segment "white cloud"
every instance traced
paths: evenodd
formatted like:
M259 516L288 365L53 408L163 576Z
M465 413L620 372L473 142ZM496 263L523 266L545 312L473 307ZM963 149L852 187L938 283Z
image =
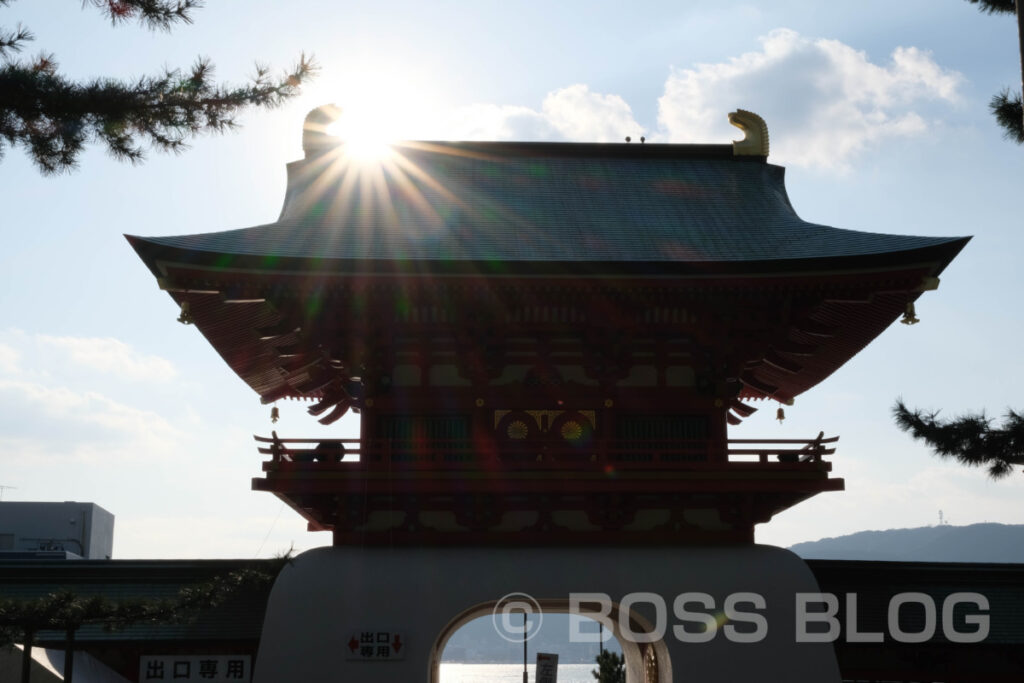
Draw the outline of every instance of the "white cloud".
M0 409L16 428L8 429L0 438L6 452L16 452L22 460L32 454L41 457L69 457L73 459L96 462L168 457L182 440L182 434L163 417L153 412L132 407L95 392L82 392L61 386L49 386L31 381L0 379Z
M476 140L552 140L588 142L606 142L621 141L628 135L638 138L645 130L634 119L629 105L618 95L594 93L584 84L575 84L546 94L540 111L522 106L478 104L456 110L451 121L451 137Z
M115 375L121 378L134 381L161 382L173 379L177 374L173 365L167 360L158 356L142 354L123 342L114 338L74 337L58 337L38 334L37 339L44 344L58 349L66 353L71 361L87 368Z
M470 140L552 140L558 136L558 132L542 114L527 107L521 106L482 104L475 104L455 111L451 118L450 128L452 132L439 136Z
M6 344L0 343L0 373L8 375L16 374L19 370L19 362L21 355L15 348Z
M963 79L958 72L941 68L928 53L912 47L898 47L884 66L870 62L866 54L836 40L806 38L789 29L777 29L762 39L762 51L746 53L722 63L699 65L692 69L674 69L666 83L664 95L659 99L659 123L670 142L717 142L738 137L738 131L726 123L726 113L739 107L762 114L770 127L772 159L785 163L825 168L845 168L862 150L883 140L921 134L929 125L921 110L932 101L954 102Z
M726 142L742 135L727 123L726 114L739 107L762 114L770 127L772 160L780 163L845 170L861 152L886 140L923 135L936 118L935 103L946 105L956 102L963 78L958 72L941 67L928 52L912 47L896 47L885 63L872 63L867 54L837 40L806 38L789 29L778 29L761 39L761 49L719 63L698 65L691 69L674 69L666 81L658 105L658 130L651 132L636 121L628 103L618 95L593 92L586 84L575 84L548 93L539 109L515 105L477 104L454 111L442 137L483 140L558 140L592 142L620 142L628 135L636 139L642 135L679 143Z
M124 342L111 338L52 336L11 329L0 332L0 415L4 416L5 428L0 435L0 452L17 453L19 462L52 463L56 460L98 463L109 461L146 461L171 456L183 437L183 431L158 412L137 408L140 397L147 400L146 406L154 405L152 386L162 383L165 390L176 374L173 364L162 358L141 353ZM130 384L119 384L109 379L128 379ZM102 381L97 383L97 373L102 373Z
M628 135L638 139L644 130L633 118L629 105L619 95L605 95L591 92L586 85L576 84L548 94L543 103L543 114L565 139L590 142L620 142Z

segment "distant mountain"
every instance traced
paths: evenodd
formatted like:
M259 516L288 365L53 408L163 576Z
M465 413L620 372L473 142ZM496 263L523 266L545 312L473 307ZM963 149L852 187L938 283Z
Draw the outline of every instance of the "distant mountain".
M1008 525L992 523L982 523L965 526L944 525L927 527L878 531L864 531L844 536L797 544L788 548L805 559L962 562L1024 563L1024 525Z
M503 634L490 615L470 621L456 631L449 640L442 656L443 661L470 663L521 663L523 655L522 641L508 633ZM538 632L528 640L528 659L532 662L537 652L559 653L560 664L580 663L593 664L601 648L598 643L570 642L570 620L567 614L547 613L540 620ZM585 618L584 625L578 627L579 632L598 635L597 623ZM612 638L604 643L604 649L621 652L621 648L617 640Z

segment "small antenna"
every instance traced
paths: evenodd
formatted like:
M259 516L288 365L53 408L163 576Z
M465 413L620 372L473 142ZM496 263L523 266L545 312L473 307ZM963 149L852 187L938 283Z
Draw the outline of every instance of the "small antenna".
M938 513L939 520L939 524L941 527L944 523L944 520L943 511L940 509Z
M3 501L4 491L9 489L11 490L15 490L18 488L14 486L0 485L0 501Z

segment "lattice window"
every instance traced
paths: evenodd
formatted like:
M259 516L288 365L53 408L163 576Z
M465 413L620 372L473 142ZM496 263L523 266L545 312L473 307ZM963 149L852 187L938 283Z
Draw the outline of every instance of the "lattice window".
M618 460L643 462L657 459L667 461L690 461L705 460L707 456L707 441L709 437L709 423L707 415L623 415L618 418L616 426L616 440L613 457Z
M706 415L623 415L618 418L617 434L620 439L627 440L675 440L706 439L708 434L708 420Z
M390 439L401 440L423 439L445 441L455 441L468 439L470 435L470 417L463 415L384 415L379 417L378 428L379 437Z
M390 442L392 447L391 458L393 462L468 462L472 460L470 417L465 415L383 415L378 418L378 436Z

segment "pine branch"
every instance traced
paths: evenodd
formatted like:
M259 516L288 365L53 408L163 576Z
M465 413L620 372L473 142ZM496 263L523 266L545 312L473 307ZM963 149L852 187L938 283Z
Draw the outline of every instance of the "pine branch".
M248 84L236 87L212 82L213 68L208 59L199 59L187 73L169 69L159 76L144 77L133 83L108 78L79 83L68 80L59 74L54 56L45 53L28 63L10 58L35 36L20 24L13 32L0 29L0 159L8 146L25 148L44 175L73 171L86 144L100 142L114 158L134 163L142 162L147 148L178 153L187 148L187 139L203 133L222 133L236 128L241 111L251 107L274 108L298 93L298 86L318 70L313 60L303 54L295 68L275 80L265 66L257 65L255 76ZM169 30L175 23L191 23L191 11L204 5L203 0L82 0L83 5L99 8L116 24L135 19L152 30ZM0 0L0 7L9 6L12 0Z
M1008 89L993 96L989 104L990 110L999 124L1004 130L1004 137L1019 144L1024 144L1024 111L1020 94L1012 94Z
M20 52L24 42L34 40L34 35L27 28L20 24L18 24L15 30L7 32L0 29L0 57L7 58L11 53Z
M913 438L924 441L939 457L952 457L962 464L973 467L987 465L990 476L995 479L1007 476L1014 465L1024 465L1024 416L1009 410L1002 425L992 427L991 420L982 413L965 415L952 420L940 421L937 412L928 413L907 408L902 400L898 400L893 409L894 419L900 429L910 433Z
M169 31L175 22L193 23L189 11L203 7L203 0L83 0L83 5L90 4L102 10L115 25L137 18L141 24L152 30L162 30Z
M191 10L203 7L203 0L83 0L83 5L91 4L101 9L111 20L114 25L136 18L149 29L169 31L175 23L192 23ZM6 32L0 29L0 57L6 57L12 52L19 52L22 47L21 43L34 40L34 35L26 28L19 24L13 32ZM8 6L12 0L0 0L0 7Z
M32 64L9 63L0 67L0 153L5 144L26 148L44 175L65 172L75 168L79 154L88 142L102 142L114 158L135 163L145 159L145 146L168 152L179 152L186 148L186 140L201 133L220 133L236 128L238 115L248 107L274 108L298 93L298 86L318 70L312 59L302 55L297 65L278 79L271 79L266 68L258 65L252 82L241 86L229 86L212 83L213 67L207 59L199 59L187 74L171 69L158 76L142 78L131 84L111 79L99 79L83 84L72 82L59 75L52 57L43 55Z
M1015 14L1016 10L1015 0L966 0L972 4L978 4L979 11L990 14L1004 13Z

